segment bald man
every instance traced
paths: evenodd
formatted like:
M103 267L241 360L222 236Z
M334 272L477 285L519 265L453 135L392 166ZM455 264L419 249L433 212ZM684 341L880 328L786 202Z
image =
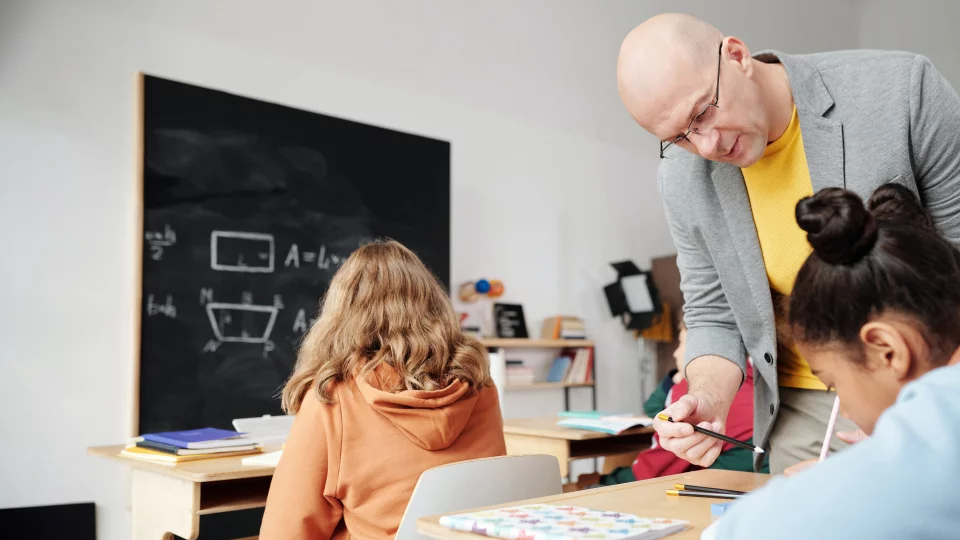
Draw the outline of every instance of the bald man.
M893 181L907 186L919 195L943 234L955 244L960 243L960 98L925 56L901 52L849 51L796 56L770 50L752 55L744 42L688 15L667 14L648 19L623 40L617 67L618 90L626 108L638 124L660 140L659 186L677 253L688 333L685 372L690 392L666 410L677 423L655 422L662 446L694 464L709 466L721 451L721 442L692 431L691 423L722 431L732 399L741 383L748 356L755 360L754 443L768 450L772 474L819 454L835 396L805 362L790 338L783 311L798 270L812 250L795 221L796 202L825 187L846 187L866 199L880 185ZM851 422L841 418L840 430L855 430ZM835 452L846 444L834 438L831 447ZM764 456L756 455L755 468Z

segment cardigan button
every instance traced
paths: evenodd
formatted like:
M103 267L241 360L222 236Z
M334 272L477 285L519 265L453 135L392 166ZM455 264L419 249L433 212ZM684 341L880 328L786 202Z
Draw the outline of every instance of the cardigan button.
M770 404L769 409L770 414L773 415L774 415L775 411L775 408L773 404Z
M764 353L764 359L768 365L769 363L771 366L773 362L773 358L771 354L769 353Z

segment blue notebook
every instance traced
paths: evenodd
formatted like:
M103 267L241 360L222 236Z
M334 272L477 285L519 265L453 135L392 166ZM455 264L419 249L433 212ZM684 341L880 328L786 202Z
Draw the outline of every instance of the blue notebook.
M147 434L141 435L144 440L167 444L181 448L196 449L218 448L253 444L251 439L244 437L244 433L214 428L200 428L202 429Z

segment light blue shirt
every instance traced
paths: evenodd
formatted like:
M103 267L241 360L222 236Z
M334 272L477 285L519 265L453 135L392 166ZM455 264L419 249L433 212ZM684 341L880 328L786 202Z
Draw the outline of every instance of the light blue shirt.
M902 389L895 404L881 415L871 437L790 478L775 477L766 486L735 502L721 520L703 534L704 539L732 540L887 539L905 539L954 540L960 538L960 364L933 370Z

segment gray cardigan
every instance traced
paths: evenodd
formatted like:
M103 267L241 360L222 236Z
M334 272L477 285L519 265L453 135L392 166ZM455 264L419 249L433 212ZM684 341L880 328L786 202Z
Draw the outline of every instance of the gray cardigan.
M796 56L767 50L755 56L760 62L782 62L788 75L799 116L804 146L814 191L827 187L844 187L867 199L875 189L887 182L898 182L916 191L943 234L955 244L960 244L960 97L926 57L902 52L848 51ZM706 354L724 357L745 369L748 354L755 365L754 443L765 448L779 409L776 336L773 302L741 169L733 165L711 162L680 149L672 149L661 162L658 181L673 239L677 248L687 330L686 362Z

